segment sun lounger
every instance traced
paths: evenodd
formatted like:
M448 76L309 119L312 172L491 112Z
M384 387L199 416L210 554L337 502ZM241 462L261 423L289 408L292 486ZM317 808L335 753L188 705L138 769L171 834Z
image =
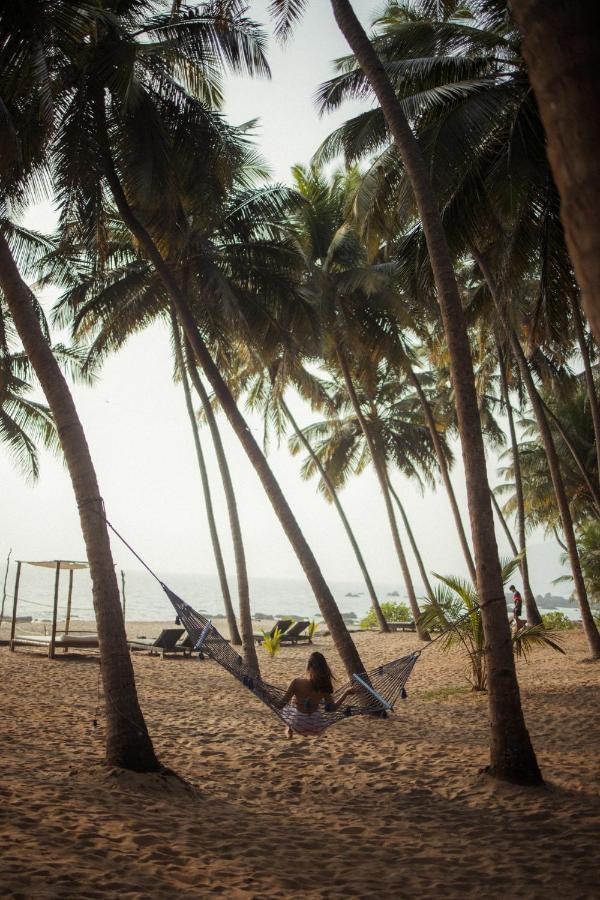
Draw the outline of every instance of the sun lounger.
M292 620L288 619L283 619L276 622L276 623L268 634L269 637L273 637L275 632L278 627L282 635L285 634L292 623ZM262 643L263 639L263 634L254 634L253 636L256 643L258 644Z
M178 641L184 633L184 629L164 629L155 640L147 639L138 639L134 641L128 641L129 650L145 650L149 651L151 655L157 654L164 658L165 653L173 652L177 652L175 648Z
M288 643L295 644L304 641L309 641L309 635L304 633L310 625L310 621L298 621L281 636L281 643Z
M388 622L388 626L391 631L414 632L416 631L416 626L414 620L409 622Z

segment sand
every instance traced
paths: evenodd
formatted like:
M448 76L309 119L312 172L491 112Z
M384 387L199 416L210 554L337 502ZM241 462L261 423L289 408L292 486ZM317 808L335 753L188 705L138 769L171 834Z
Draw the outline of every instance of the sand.
M278 720L213 663L179 658L161 660L138 652L133 657L140 699L160 759L189 783L159 775L143 776L103 767L103 718L93 727L98 688L98 655L62 652L54 662L38 650L0 648L0 772L0 883L2 897L206 897L221 894L228 898L431 897L547 897L550 892L572 898L598 896L600 800L598 689L600 665L587 662L584 638L579 631L565 635L566 657L542 650L518 668L527 721L547 783L544 789L523 789L491 781L479 772L487 760L487 701L466 691L461 656L443 656L435 647L423 655L409 683L409 697L388 721L349 720L333 728L319 739L286 740ZM363 658L369 665L403 654L419 644L414 634L355 636ZM273 662L260 653L265 676L279 684L302 672L309 648L285 648ZM344 675L327 636L315 642ZM129 633L155 635L161 626L133 623Z

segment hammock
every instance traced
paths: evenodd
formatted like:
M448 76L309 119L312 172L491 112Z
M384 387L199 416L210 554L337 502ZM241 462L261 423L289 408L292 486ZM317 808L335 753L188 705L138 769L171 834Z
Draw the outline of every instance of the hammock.
M186 629L195 649L209 656L247 688L287 725L301 733L320 733L330 726L354 716L366 716L384 718L392 711L397 700L407 698L405 686L420 655L419 650L365 672L353 674L352 679L335 691L330 704L321 703L316 711L309 713L293 707L283 705L285 691L252 674L241 657L205 616L196 611L169 589L136 551L107 519L102 498L90 498L87 503L100 504L100 511L96 513L103 518L106 524L159 584L171 602L180 621ZM341 703L341 697L352 687L352 703Z
M397 700L407 698L405 686L420 655L419 650L366 672L354 674L352 680L334 691L332 704L321 703L316 711L308 713L291 706L283 706L285 691L252 674L241 657L205 616L197 612L159 580L162 587L172 604L181 623L186 629L195 649L207 655L224 668L247 688L287 725L302 733L321 733L328 727L351 717L363 715L385 719ZM350 688L354 688L350 703L339 703L340 699Z

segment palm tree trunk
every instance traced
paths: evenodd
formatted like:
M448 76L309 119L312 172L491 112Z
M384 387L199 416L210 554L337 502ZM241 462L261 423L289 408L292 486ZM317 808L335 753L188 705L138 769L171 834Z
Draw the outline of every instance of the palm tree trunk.
M541 397L540 399L546 415L554 424L563 442L570 454L577 467L586 486L598 514L600 514L600 492L597 481L595 483L588 473L584 463L577 449L573 443L569 435L559 419Z
M114 564L95 471L85 436L68 386L41 329L34 307L32 293L21 277L5 237L0 232L0 284L18 334L43 390L55 421L77 502L93 587L93 602L96 618L104 692L106 703L106 762L110 765L144 772L160 770L138 701L132 664L127 642Z
M339 515L353 550L366 585L367 589L381 632L389 634L390 630L380 606L375 589L359 546L338 496L336 489L324 466L296 422L285 401L281 398L281 406L295 433L311 457L330 495L332 501Z
M497 777L523 783L541 783L541 775L523 716L512 648L497 547L471 355L464 314L436 197L424 158L384 68L348 0L330 0L336 20L376 95L402 159L413 189L427 244L448 348L462 449L477 576L477 585L482 611L489 679L489 707L491 734L489 772Z
M336 352L350 401L369 448L371 456L384 501L394 545L402 573L406 591L419 638L424 641L430 640L428 633L424 630L419 621L421 614L408 564L402 543L391 499L386 464L384 454L380 451L373 434L363 414L353 383L346 356L339 340L336 340Z
M497 313L504 327L523 382L526 388L536 419L545 451L560 515L576 593L581 613L583 626L593 658L600 659L600 635L594 621L590 608L580 563L572 519L553 436L545 412L543 404L536 387L526 358L520 343L500 304L491 270L486 260L475 251L474 257L483 275L493 300Z
M429 597L433 597L433 590L426 571L422 557L417 544L407 515L403 505L397 493L393 487L391 481L388 481L391 494L397 506L401 516L421 577L423 585Z
M431 407L416 374L409 364L406 370L410 380L416 391L426 419L442 478L450 504L461 546L471 580L476 584L476 569L469 546L450 476L448 465L439 436Z
M171 311L171 320L177 365L180 375L184 392L186 407L192 430L201 479L207 517L212 546L232 644L239 647L242 643L233 607L217 528L212 501L207 469L201 444L198 426L192 402L191 394L183 352L179 327L175 314Z
M527 619L530 624L536 625L541 623L542 619L533 594L530 583L526 547L526 527L524 494L520 456L512 408L506 368L506 360L499 341L496 336L496 344L499 360L501 392L506 411L509 428L517 504L517 522L519 541L519 551L522 555L519 565L522 577Z
M118 210L126 226L138 241L159 275L174 306L189 343L235 433L255 470L306 575L348 674L364 671L362 661L318 564L264 455L240 412L230 391L201 336L193 315L169 268L148 232L131 210L107 149L105 147L104 172ZM242 618L242 640L244 640L244 622Z
M586 338L580 308L577 298L571 293L570 297L577 340L584 366L584 374L593 423L596 448L596 457L598 478L600 478L600 408Z
M600 344L600 229L597 224L600 205L600 115L600 81L598 77L598 60L600 56L600 26L597 0L512 0L511 7L523 38L523 51L528 67L528 76L534 90L546 134L548 156L561 199L561 218L565 228L566 241L581 291L584 310L596 339Z
M192 383L200 399L211 434L221 477L228 511L236 568L241 630L241 642L246 663L255 673L259 675L259 664L254 641L248 577L242 532L234 486L215 415L206 390L198 372L188 340L186 338L186 354L188 369Z
M492 488L490 488L490 494L494 510L505 534L514 558L518 555L519 551L512 535L511 531L505 518Z

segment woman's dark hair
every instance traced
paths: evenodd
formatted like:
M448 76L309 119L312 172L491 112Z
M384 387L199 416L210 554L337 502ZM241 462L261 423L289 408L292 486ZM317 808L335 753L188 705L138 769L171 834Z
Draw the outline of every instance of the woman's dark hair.
M322 653L315 651L310 655L307 665L307 672L310 681L314 689L325 694L333 694L333 676L326 660Z

